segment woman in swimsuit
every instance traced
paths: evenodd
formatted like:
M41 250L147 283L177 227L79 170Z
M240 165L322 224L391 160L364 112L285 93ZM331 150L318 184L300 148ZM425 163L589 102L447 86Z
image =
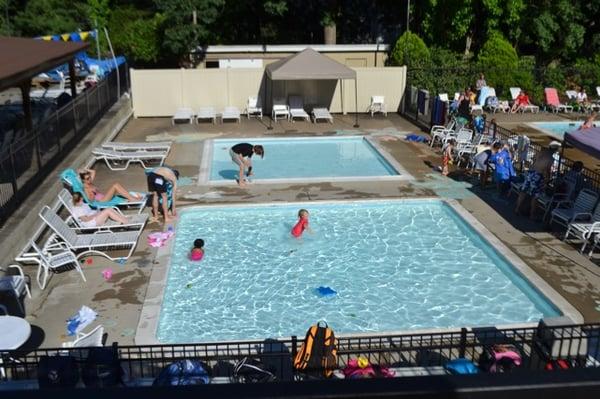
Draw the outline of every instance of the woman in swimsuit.
M131 202L141 200L143 197L139 194L132 195L119 183L113 183L109 189L105 193L101 193L100 191L93 183L96 173L94 169L84 169L79 171L80 177L82 181L87 198L91 201L103 201L103 202L112 200L117 195L119 195Z

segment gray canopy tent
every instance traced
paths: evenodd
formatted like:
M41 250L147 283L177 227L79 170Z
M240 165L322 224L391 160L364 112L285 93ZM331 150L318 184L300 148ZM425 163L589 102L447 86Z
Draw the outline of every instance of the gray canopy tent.
M270 98L272 107L273 101L273 81L296 80L338 80L349 79L354 79L355 85L355 123L354 127L359 127L358 122L358 104L356 71L308 47L303 51L266 66L266 73L271 82ZM272 129L272 117L268 129Z

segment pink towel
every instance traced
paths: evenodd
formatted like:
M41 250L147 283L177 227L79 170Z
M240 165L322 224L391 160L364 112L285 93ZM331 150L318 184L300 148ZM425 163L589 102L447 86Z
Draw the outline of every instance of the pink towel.
M156 248L161 247L165 245L167 240L171 238L174 234L174 231L170 229L165 232L161 232L151 233L148 237L148 243L151 247L155 247Z

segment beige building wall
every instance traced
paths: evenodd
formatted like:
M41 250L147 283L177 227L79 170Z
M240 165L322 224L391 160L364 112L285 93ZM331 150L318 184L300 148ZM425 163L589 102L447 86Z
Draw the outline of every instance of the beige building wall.
M331 80L270 81L262 69L220 69L130 70L133 108L135 117L168 117L173 115L178 108L188 107L196 110L200 107L212 105L218 112L226 106L237 106L243 113L249 96L258 96L261 100L265 116L270 114L270 105L271 89L273 98L287 99L289 95L300 95L304 99L305 109L309 111L315 106L323 106L329 108L332 113L353 113L355 108L354 80L335 81ZM366 68L354 68L357 73L358 99L358 112L366 112L372 95L384 95L388 112L396 112L406 86L406 67Z
M388 56L386 51L371 52L366 51L364 52L321 52L319 53L329 57L342 64L352 67L381 67L385 66ZM263 67L271 63L297 53L288 52L274 53L275 52L263 53L247 53L233 52L231 53L221 53L207 54L205 59L197 67L202 69L206 68L206 62L216 61L230 59L263 59Z

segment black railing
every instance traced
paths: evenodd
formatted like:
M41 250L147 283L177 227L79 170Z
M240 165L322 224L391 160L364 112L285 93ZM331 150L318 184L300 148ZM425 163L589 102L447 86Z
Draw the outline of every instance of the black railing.
M600 368L600 323L576 325L550 326L542 323L537 327L501 329L485 328L462 329L452 332L344 337L338 339L336 370L343 370L352 358L365 357L373 364L390 368L397 377L432 374L443 374L445 365L453 359L465 358L481 366L484 352L499 345L509 345L522 356L518 367L520 371L539 371L557 368L556 362L560 360L563 367L576 368ZM125 385L137 386L150 384L167 365L178 360L189 359L201 361L214 382L249 382L235 372L235 365L245 358L253 360L275 376L272 380L301 380L305 374L293 370L292 363L303 342L295 337L288 339L197 344L186 344L139 346L119 346L115 343L112 347L120 362ZM72 356L77 367L84 367L90 348L61 349L39 349L31 352L15 351L3 354L2 365L7 381L37 380L40 360L45 356ZM323 375L322 370L308 370Z
M18 207L29 193L33 191L48 174L93 127L113 104L129 89L128 69L126 64L122 64L119 68L117 80L117 71L113 70L109 75L95 86L82 91L77 97L55 111L46 110L46 114L36 123L31 131L25 130L22 126L5 133L0 148L0 227Z

